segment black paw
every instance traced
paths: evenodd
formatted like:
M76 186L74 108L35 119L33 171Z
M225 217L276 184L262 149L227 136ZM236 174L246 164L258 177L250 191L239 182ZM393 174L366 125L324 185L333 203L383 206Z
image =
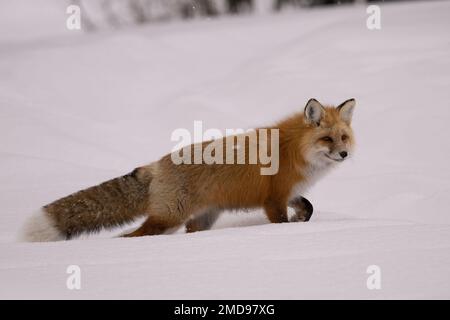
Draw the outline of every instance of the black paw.
M301 201L303 208L303 212L304 220L302 221L309 221L313 213L313 206L309 200L303 197L302 196Z
M294 209L296 214L292 217L291 222L296 222L301 221L305 222L309 221L313 213L313 207L310 201L300 195L289 202L289 207L290 205Z

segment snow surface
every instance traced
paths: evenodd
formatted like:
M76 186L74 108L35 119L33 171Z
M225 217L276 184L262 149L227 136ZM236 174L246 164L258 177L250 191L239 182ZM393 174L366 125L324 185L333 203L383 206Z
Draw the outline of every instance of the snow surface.
M230 298L298 299L313 298L450 298L450 176L449 169L450 63L450 3L443 0L382 5L382 30L372 32L366 28L366 6L361 5L226 18L206 21L180 22L88 34L64 30L65 8L54 1L36 1L36 11L18 1L0 1L0 298L156 298L207 299ZM169 139L174 128L193 129L193 120L203 120L206 128L247 128L270 123L302 108L310 96L334 104L355 96L354 128L358 144L356 155L318 183L306 196L314 204L316 212L309 223L269 224L260 211L223 215L212 231L126 239L114 237L123 229L79 240L48 243L21 243L16 239L24 220L41 206L75 191L125 173L136 167L158 159L176 144ZM366 268L372 264L381 267L381 290L368 290ZM67 290L68 265L81 266L81 290Z

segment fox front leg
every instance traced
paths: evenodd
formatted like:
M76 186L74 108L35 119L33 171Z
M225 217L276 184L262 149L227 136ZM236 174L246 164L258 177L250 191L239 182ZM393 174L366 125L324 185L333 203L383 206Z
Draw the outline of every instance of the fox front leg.
M288 222L287 209L287 207L286 202L274 200L268 200L264 205L265 212L268 219L271 223L281 223Z
M302 196L298 196L289 201L288 205L295 210L295 215L291 218L291 222L295 222L300 221L306 222L309 221L313 213L313 207L310 201L303 197Z

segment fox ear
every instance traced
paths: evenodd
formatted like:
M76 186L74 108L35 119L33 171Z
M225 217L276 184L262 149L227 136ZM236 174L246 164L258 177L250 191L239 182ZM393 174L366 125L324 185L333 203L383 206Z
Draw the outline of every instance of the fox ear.
M323 106L315 99L310 99L307 103L305 107L304 112L305 119L307 123L313 123L317 125L319 125L322 118L325 112L325 110Z
M347 100L338 106L337 109L342 120L348 124L350 124L352 119L352 116L355 105L356 103L354 98Z

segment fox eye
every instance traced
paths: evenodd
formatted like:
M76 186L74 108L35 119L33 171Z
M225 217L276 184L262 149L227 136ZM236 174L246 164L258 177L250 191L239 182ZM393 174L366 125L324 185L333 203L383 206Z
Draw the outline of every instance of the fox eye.
M322 138L323 141L332 143L333 141L333 140L330 136L326 136Z
M348 138L348 136L344 134L345 135L342 135L341 139L343 140L341 141L346 141Z

